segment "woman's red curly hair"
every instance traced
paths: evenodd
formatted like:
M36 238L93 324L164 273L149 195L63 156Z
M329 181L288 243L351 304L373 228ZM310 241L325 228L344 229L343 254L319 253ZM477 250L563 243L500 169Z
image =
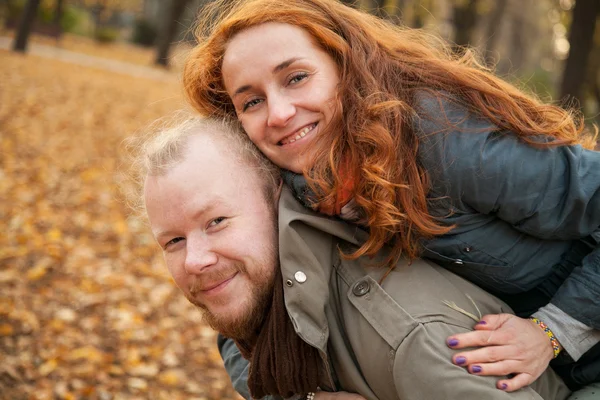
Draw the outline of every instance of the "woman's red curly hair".
M428 175L419 164L417 157L418 141L411 123L415 115L414 92L425 90L438 97L447 93L500 128L512 131L524 141L540 147L534 137L544 134L554 138L547 146L553 146L579 143L589 148L594 148L595 137L584 134L584 121L580 114L543 103L497 77L480 65L469 50L459 57L441 39L422 31L400 27L332 0L221 0L211 4L201 17L197 35L199 45L193 49L185 64L183 79L186 94L193 107L203 115L235 117L235 110L223 84L221 65L228 42L233 36L247 28L268 22L286 23L305 29L317 44L329 54L338 65L340 78L336 104L338 116L319 137L312 148L313 162L304 172L311 186L320 194L320 205L333 205L348 179L354 182L352 195L364 212L370 232L368 242L347 257L353 258L377 253L386 242L394 245L388 261L393 263L403 252L412 259L418 255L421 240L448 233L452 229L428 213Z

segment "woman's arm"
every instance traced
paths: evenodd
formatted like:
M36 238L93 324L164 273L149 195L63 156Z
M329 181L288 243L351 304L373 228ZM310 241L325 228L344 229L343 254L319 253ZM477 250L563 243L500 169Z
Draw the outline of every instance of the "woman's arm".
M513 226L516 230L541 239L573 240L587 237L591 247L590 252L564 282L553 297L551 303L570 316L593 329L600 329L600 244L594 239L600 231L600 153L583 149L579 146L568 146L539 149L523 143L510 133L461 133L448 134L444 139L443 179L447 180L452 198L459 199L461 207L469 208L483 214L491 214Z
M434 183L441 188L440 192L449 196L458 209L494 216L508 223L516 230L541 239L570 240L585 238L592 240L590 253L565 281L551 300L551 304L539 310L535 315L550 325L558 339L563 342L576 357L598 342L600 323L600 248L598 237L600 230L600 153L573 146L537 148L523 142L510 132L501 132L486 121L451 103L440 103L434 99L425 99L422 108L424 115L415 125L421 140L420 156ZM536 363L508 343L521 341L521 346L551 349L549 340L531 328L539 329L527 320L521 320L519 329L511 336L506 324L477 325L475 332L451 338L460 341L457 348L487 344L484 336L490 333L504 338L505 347L501 356L513 361L520 357L521 367L512 364L516 372L524 371ZM499 367L504 360L498 360L498 350L489 345L483 349L458 355L468 359L463 365L473 366L472 360L489 365L482 368L488 372L505 371ZM560 310L550 322L549 313L553 310ZM579 342L577 337L588 337L586 343ZM539 141L548 140L540 136Z

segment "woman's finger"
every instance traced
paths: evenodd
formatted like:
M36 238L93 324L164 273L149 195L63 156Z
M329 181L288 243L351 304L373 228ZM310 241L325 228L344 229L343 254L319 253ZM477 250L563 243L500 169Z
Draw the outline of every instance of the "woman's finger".
M514 373L521 372L522 365L519 361L513 360L506 360L493 363L476 363L469 365L468 370L471 374L477 375L488 376L507 376Z
M499 330L479 330L455 335L449 337L446 342L448 346L454 349L460 349L470 347L478 347L509 344L513 337L510 332Z
M452 358L453 363L460 366L466 366L485 363L488 364L511 360L517 361L515 355L516 357L515 349L511 346L489 346L466 352L455 354Z
M535 378L531 375L526 373L520 373L509 379L505 379L497 381L497 386L498 388L507 392L512 392L520 389L529 385L534 382Z
M475 324L474 329L477 330L494 330L498 329L514 315L508 314L486 314Z

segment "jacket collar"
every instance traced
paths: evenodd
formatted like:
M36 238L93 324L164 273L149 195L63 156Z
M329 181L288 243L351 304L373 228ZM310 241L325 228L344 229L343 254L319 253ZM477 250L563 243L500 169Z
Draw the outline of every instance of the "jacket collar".
M337 245L340 241L357 245L366 239L367 233L356 227L339 220L315 213L300 204L294 197L290 189L284 186L279 203L279 250L284 289L285 304L291 319L299 336L309 344L321 350L322 354L326 354L329 331L326 313L326 306L329 299L329 283L336 264L340 262L339 251Z

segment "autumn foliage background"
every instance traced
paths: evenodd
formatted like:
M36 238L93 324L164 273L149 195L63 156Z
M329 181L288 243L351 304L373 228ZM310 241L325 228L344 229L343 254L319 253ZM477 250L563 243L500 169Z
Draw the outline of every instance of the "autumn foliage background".
M0 399L239 399L232 390L216 348L214 332L201 323L200 315L176 289L164 266L161 254L143 220L132 215L119 189L124 163L123 140L130 135L141 132L154 120L184 106L176 69L160 78L128 71L111 72L37 56L32 52L26 55L0 50L0 241ZM83 38L65 37L61 42L62 47L76 52L121 60L133 64L149 65L153 52L124 44L98 46Z
M123 139L146 130L153 121L184 107L178 70L186 47L173 48L172 43L194 41L191 28L198 9L209 0L0 0L0 245L0 400L76 399L109 400L148 399L240 399L232 389L217 350L213 331L202 324L200 315L176 289L144 220L132 215L120 190L127 164ZM578 99L590 123L600 124L600 3L596 0L340 0L345 3L410 27L428 29L461 46L473 46L498 73L546 99ZM48 36L16 35L30 40L26 55L2 49L10 48L16 26L19 32L45 32ZM19 18L16 10L34 10L29 18ZM170 71L150 66L172 64ZM151 47L136 47L123 41L128 40Z

